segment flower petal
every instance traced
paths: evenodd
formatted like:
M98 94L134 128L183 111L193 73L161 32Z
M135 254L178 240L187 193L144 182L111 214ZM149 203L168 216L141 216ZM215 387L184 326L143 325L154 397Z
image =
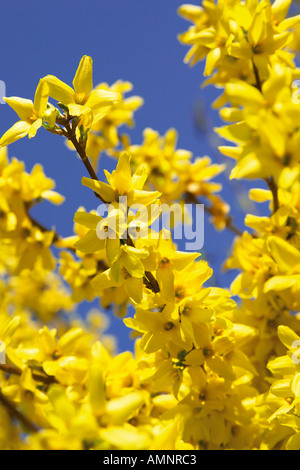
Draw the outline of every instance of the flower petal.
M101 196L104 201L108 202L112 202L115 198L115 191L107 184L103 182L95 180L85 177L82 178L82 183L83 185L88 187L94 191Z
M3 147L8 145L28 135L31 125L28 123L24 121L19 121L13 125L2 137L0 140L0 147Z
M33 122L33 123L30 127L29 131L28 136L30 139L36 135L37 131L42 125L42 119L40 118Z
M104 249L105 243L105 241L100 239L97 237L96 230L90 230L86 235L74 244L74 247L80 251L84 253L92 253Z
M49 95L49 87L47 83L42 79L41 79L36 90L33 108L37 112L38 116L42 116L47 107Z
M16 97L12 97L8 98L3 98L6 103L14 110L22 121L27 121L27 120L33 113L33 102L30 100L22 98Z
M84 93L88 95L92 92L93 88L93 62L91 57L84 55L81 60L77 70L73 82L73 86L76 93Z
M60 102L66 105L71 103L74 102L74 98L75 94L73 89L62 81L60 80L56 77L52 75L46 75L48 76L44 77L44 81L48 84L49 88L49 93L51 97Z

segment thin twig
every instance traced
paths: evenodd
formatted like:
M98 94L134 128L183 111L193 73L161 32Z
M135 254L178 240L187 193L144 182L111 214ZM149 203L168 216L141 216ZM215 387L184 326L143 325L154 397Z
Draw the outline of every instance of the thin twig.
M259 75L259 71L253 59L252 60L253 69L256 81L256 88L260 91L262 91L262 83Z
M58 243L63 240L63 237L62 237L55 231L46 227L38 221L28 213L27 215L32 224L36 227L43 233L50 232L54 233L53 238L53 243ZM75 248L71 246L66 246L68 247L62 247L74 253L76 252L76 249Z
M280 206L279 207L278 188L276 182L273 176L269 178L266 178L265 180L272 194L273 200L273 215L278 210Z
M160 292L160 288L158 282L154 276L150 271L145 271L145 275L144 282L145 286L151 290L155 293L156 293ZM131 239L129 235L128 236L126 240L127 245L132 246L130 247L135 247L133 240Z
M84 164L91 178L95 180L99 181L99 179L86 154L85 150L80 144L77 140L75 130L71 127L69 122L67 120L64 124L66 130L64 134L71 142L74 146L77 152Z
M213 208L208 206L202 202L197 200L196 196L193 194L188 192L184 194L184 199L188 202L189 202L193 204L203 204L205 212L210 215L213 216L215 215ZM238 236L242 236L243 234L242 230L235 226L232 220L232 217L228 216L225 219L225 224L226 228Z
M73 117L69 115L66 117L60 117L58 121L59 124L64 126L64 129L62 129L62 133L74 146L77 152L85 166L90 176L93 180L100 181L88 158L84 147L81 142L77 140L76 135L76 126L70 123ZM159 285L157 281L151 272L145 270L145 275L144 282L146 286L151 289L154 293L158 293L160 290ZM133 242L130 237L128 237L127 244L133 247L135 246ZM106 202L98 193L94 192L95 196L99 199L104 203Z
M19 421L29 432L34 433L38 432L38 430L37 426L33 423L22 413L16 408L16 405L9 400L3 395L1 391L0 392L0 402L7 410L11 416Z
M58 383L57 381L54 377L46 375L42 375L38 373L32 372L31 370L33 379L39 382L43 383L47 385ZM2 371L8 374L20 376L22 375L22 370L6 364L0 364L0 371Z
M31 223L36 227L42 232L52 232L54 233L53 238L53 242L57 242L61 240L61 237L53 230L47 228L34 218L29 214L27 214L28 217Z

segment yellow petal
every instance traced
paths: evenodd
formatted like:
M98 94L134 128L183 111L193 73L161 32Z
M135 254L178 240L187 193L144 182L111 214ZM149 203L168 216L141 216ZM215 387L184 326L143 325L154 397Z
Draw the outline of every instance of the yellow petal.
M272 291L279 291L287 289L292 287L297 284L300 280L300 276L274 276L265 283L264 288L264 293L266 293Z
M280 270L284 272L288 271L300 263L300 254L299 250L295 247L291 245L286 241L278 237L273 236L268 238L267 242L267 246L272 256L278 264Z
M288 349L292 349L292 346L295 341L299 341L300 337L290 328L286 326L282 325L281 324L278 328L278 336L280 340Z
M264 9L263 11L261 7L256 13L247 34L248 39L251 45L257 45L262 37L263 37L266 26Z
M127 292L129 296L134 302L139 303L142 301L143 297L143 279L141 278L137 278L131 277L125 280L125 287Z
M95 180L85 177L82 178L82 183L83 185L88 187L94 191L101 196L103 200L107 202L111 202L115 200L115 192L111 186L103 182Z
M74 102L74 98L75 94L73 89L69 86L60 80L56 77L52 75L46 75L48 76L44 77L44 81L48 84L49 88L49 92L50 96L59 102L63 103L63 104L67 105L73 102Z
M295 396L295 397L299 398L300 394L300 373L297 373L293 378L291 383L291 387L293 392ZM300 419L299 422L300 424Z
M75 222L86 227L90 229L96 229L98 223L102 220L99 216L95 214L91 214L83 211L80 211L75 213L74 218L74 222Z
M16 123L1 137L0 142L0 147L3 147L8 145L28 135L31 125L28 123L24 121L19 121Z
M109 263L109 265L112 265L120 256L120 241L117 237L113 238L113 234L111 234L111 237L107 238L106 243L106 251L107 259Z
M49 87L47 83L42 79L39 82L37 89L35 94L34 105L33 104L34 109L40 117L42 116L47 107L48 100L49 96Z
M295 368L295 366L292 361L288 356L282 356L284 357L279 357L269 362L267 366L270 371L275 375L275 374L280 375L287 375L294 374Z
M278 397L288 397L292 396L291 385L291 379L282 379L284 380L279 380L274 382L272 385L270 390L272 394L273 394Z
M189 4L182 4L178 9L178 14L191 21L191 22L195 22L200 16L203 11L203 9L201 6Z
M71 103L69 105L68 103L68 108L70 115L75 116L80 116L85 112L86 108L85 106L79 104Z
M132 415L135 412L143 405L144 401L144 397L142 393L137 391L134 391L122 397L113 399L107 403L106 411L107 411L110 423L113 425L120 425L125 423Z
M254 189L250 189L249 194L249 198L254 201L257 202L262 203L268 201L270 201L272 197L271 191L269 190L257 188L258 189L252 188Z
M295 450L299 450L300 446L300 432L297 433L291 436L288 440L286 444L286 450L292 451Z
M47 190L42 193L43 200L44 199L45 199L53 203L54 204L58 205L62 204L65 200L65 197L57 192L56 191L48 190Z
M89 380L88 382L89 398L92 409L96 416L102 413L104 409L106 404L105 391L105 383L103 375L103 372L99 366L99 364L93 364L89 369Z
M93 88L93 62L91 57L84 55L81 60L77 70L73 82L73 86L76 93L83 93L88 95L92 92Z
M285 19L288 13L292 0L275 0L271 7L273 18L277 20L278 23Z
M1 148L0 146L0 170L3 170L8 164L8 155L7 148L5 147Z
M176 250L171 237L171 233L170 231L163 228L160 233L158 246L158 250L161 257L162 258L173 259L176 253Z
M156 272L156 278L158 282L161 291L164 298L169 301L174 301L174 294L175 296L174 287L174 281L175 277L173 272L172 269L168 268L158 268Z
M219 47L212 49L208 54L206 59L206 63L204 72L204 76L208 76L211 75L215 68L217 64L221 57L221 49Z
M42 119L40 118L35 121L34 122L30 127L28 134L28 136L30 139L36 135L37 131L42 125Z
M144 267L142 263L138 257L136 256L131 255L127 253L123 253L125 254L122 257L122 261L125 268L132 277L137 278L142 278L144 275Z
M96 290L101 290L116 286L118 284L112 277L111 269L109 269L94 277L91 282L92 287Z
M97 89L97 90L92 91L86 103L86 105L93 111L94 117L95 122L104 116L109 111L111 106L116 102L121 101L122 97L120 93L113 92L106 90Z
M15 97L12 97L8 98L3 98L6 103L14 110L22 121L26 121L32 116L33 112L33 102L30 100L22 98Z
M96 230L90 230L86 235L74 244L74 247L80 251L84 253L92 253L104 249L105 245L105 240L102 240L97 237Z
M239 80L233 81L226 86L226 93L231 102L239 104L245 107L247 106L256 107L262 106L264 102L264 99L262 94L257 88Z
M106 428L102 427L99 433L101 441L108 443L112 446L113 449L128 450L136 451L148 449L151 442L149 433L141 431L140 427L136 427L128 425L123 425L118 427L114 426L110 426Z
M72 353L74 350L75 345L78 340L83 337L85 333L84 332L81 328L71 328L65 333L61 337L58 341L57 345L58 349L62 351L65 355L68 354Z
M191 253L176 251L176 253L172 261L173 266L175 270L180 271L184 269L193 263L193 261L200 256L199 253Z

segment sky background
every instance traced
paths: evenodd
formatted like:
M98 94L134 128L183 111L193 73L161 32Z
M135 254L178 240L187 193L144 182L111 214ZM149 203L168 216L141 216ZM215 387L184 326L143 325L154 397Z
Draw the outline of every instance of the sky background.
M227 163L227 169L224 175L216 179L224 185L222 196L231 205L236 225L243 229L244 210L255 212L247 199L246 184L236 181L227 181L232 162L217 151L219 141L211 129L221 124L217 111L211 111L211 104L221 91L210 87L201 90L203 63L191 68L182 62L187 48L179 43L177 35L188 28L189 23L178 16L177 9L184 2L180 0L106 0L49 2L17 0L19 1L1 1L0 56L0 79L6 83L6 96L17 96L33 99L38 80L49 73L71 85L81 57L86 54L93 58L94 68L94 86L103 81L111 84L119 79L130 81L134 87L132 94L141 96L145 101L144 106L135 115L136 125L129 133L133 144L141 144L143 130L148 126L163 134L170 128L176 128L179 134L178 147L192 151L195 157L209 155L215 163ZM88 176L82 163L64 144L63 139L41 129L33 140L23 139L9 146L9 155L24 161L29 172L36 162L43 164L46 175L56 180L56 189L66 197L66 202L61 206L53 206L46 202L33 213L43 224L50 227L55 226L58 233L63 236L71 236L73 227L73 215L79 206L85 206L87 210L96 209L94 195L80 184L82 176ZM205 218L205 242L202 253L214 270L214 284L227 288L235 276L235 272L224 274L221 268L224 260L230 251L234 237L229 231L217 232ZM120 350L131 348L128 338L128 330L119 319L113 319L110 331L118 336ZM0 105L0 132L1 136L18 118L9 105ZM100 163L99 178L103 179L103 168L113 169L116 161L104 156ZM83 313L98 303L84 304L80 307Z

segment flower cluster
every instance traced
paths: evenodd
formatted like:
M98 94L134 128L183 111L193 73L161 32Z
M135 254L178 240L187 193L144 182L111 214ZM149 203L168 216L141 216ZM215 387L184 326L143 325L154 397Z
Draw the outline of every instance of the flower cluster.
M54 231L45 229L30 215L30 209L41 202L47 200L55 204L61 204L65 198L52 189L56 186L54 181L45 176L41 165L37 164L30 173L26 172L24 163L14 158L9 162L5 146L0 150L0 240L2 255L1 263L13 274L21 273L25 269L32 269L37 265L48 271L55 269L55 260L50 248L57 236Z
M122 142L124 149L116 151L110 151L111 155L119 157L124 150L130 153L133 168L144 167L147 173L146 187L158 190L161 194L161 202L171 205L175 202L183 207L185 203L205 203L207 212L211 215L213 223L218 230L223 230L228 222L229 207L217 193L222 190L222 185L211 180L224 171L225 165L213 164L209 156L194 158L191 152L183 149L176 149L178 137L176 129L169 129L164 136L160 136L156 131L148 127L144 131L144 142L140 145L131 145L129 136L123 136Z
M259 374L252 383L259 394L252 402L257 414L254 419L261 427L261 439L260 448L299 448L296 436L289 438L292 429L297 430L294 420L283 415L289 411L283 406L278 413L281 417L275 420L277 406L283 396L288 402L295 392L285 390L282 382L275 382L270 389L270 370L276 374L291 374L291 380L296 380L296 371L276 369L284 350L282 343L290 348L291 344L285 337L296 338L300 331L299 314L300 305L299 274L300 260L299 229L300 225L299 202L299 188L300 162L298 152L299 128L299 106L297 82L299 75L294 54L297 50L297 35L293 32L299 28L300 15L286 18L292 1L239 1L226 2L220 1L204 1L202 6L183 5L178 12L193 24L187 32L179 36L180 41L192 47L185 59L193 65L206 57L204 74L207 78L205 85L212 84L224 90L221 96L214 102L214 108L220 109L220 117L228 124L216 130L220 137L235 145L219 147L221 152L236 161L229 177L238 179L261 180L264 186L251 188L249 194L251 200L269 207L264 216L248 214L244 220L248 230L235 240L231 254L225 262L225 269L235 269L241 271L232 284L231 291L241 301L233 316L235 321L255 328L258 336L243 350Z
M300 289L300 166L298 147L300 123L295 55L300 16L286 17L292 0L204 0L202 6L183 5L178 12L193 25L178 38L190 48L185 61L194 64L205 58L205 85L212 84L224 90L213 105L227 125L215 131L234 145L220 147L220 152L236 161L230 178L257 180L248 197L263 207L264 215L248 214L245 219L246 230L242 232L233 225L229 206L220 198L221 185L213 180L226 168L205 157L194 159L191 152L177 148L177 132L172 128L163 136L150 128L145 129L143 144L133 145L129 136L120 134L119 127L134 125L134 113L142 104L142 98L124 96L132 87L129 82L118 81L111 86L103 83L93 88L92 58L83 56L71 87L50 74L40 80L34 101L13 97L5 99L21 119L0 138L0 443L1 449L76 450L149 450L300 449L299 401ZM32 215L34 206L45 199L57 204L64 200L54 189L54 182L45 176L39 164L29 174L18 159L8 160L5 146L25 136L33 137L40 127L66 139L68 147L76 151L89 175L82 178L82 183L98 208L89 212L80 206L74 216L74 234L64 238L44 227ZM213 285L213 271L199 253L179 250L172 233L176 220L165 227L162 215L164 204L195 204L205 202L207 211L217 229L229 229L237 236L223 267L240 271L229 289ZM107 317L97 309L83 316L76 311L81 302L99 300L100 309L112 307L128 328L134 341L134 352L117 353L114 340L106 333ZM117 158L116 167L111 173L104 169L106 181L99 180L97 173L101 152Z

